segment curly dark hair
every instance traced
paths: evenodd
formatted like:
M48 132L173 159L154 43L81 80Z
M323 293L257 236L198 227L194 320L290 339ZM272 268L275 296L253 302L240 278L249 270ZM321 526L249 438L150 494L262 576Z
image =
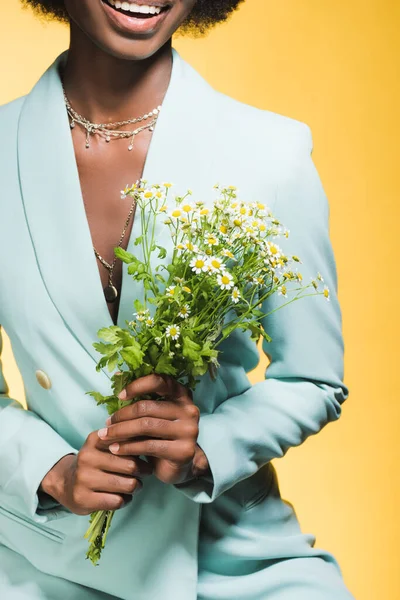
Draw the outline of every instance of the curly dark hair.
M182 25L181 30L188 33L197 34L203 34L210 28L219 23L226 21L233 11L235 11L244 0L197 0L190 14ZM43 16L57 19L64 22L68 21L68 16L64 4L64 0L22 0L23 4L30 6L39 14Z

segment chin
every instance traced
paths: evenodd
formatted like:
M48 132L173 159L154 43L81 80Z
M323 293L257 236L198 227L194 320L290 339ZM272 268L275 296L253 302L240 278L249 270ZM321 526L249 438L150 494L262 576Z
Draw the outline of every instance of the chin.
M70 7L71 20L100 48L107 53L119 59L132 60L143 60L150 57L170 42L172 36L190 12L196 0L139 0L135 3L117 0L99 0L95 2L87 0L66 0L66 5Z

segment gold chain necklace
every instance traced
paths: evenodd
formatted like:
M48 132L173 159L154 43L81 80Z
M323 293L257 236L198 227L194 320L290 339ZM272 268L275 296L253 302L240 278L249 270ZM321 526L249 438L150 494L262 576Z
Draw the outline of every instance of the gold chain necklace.
M118 296L118 292L112 281L113 273L117 258L115 255L113 261L110 265L104 258L102 258L93 245L94 251L97 257L104 266L108 269L109 273L108 284L103 289L105 296L107 302L111 303L115 301ZM134 209L136 205L136 199L134 199L131 206L120 240L117 247L120 247L124 238L131 216Z
M128 147L129 151L133 150L135 137L142 131L147 129L153 131L161 109L161 105L149 112L139 117L111 123L95 123L90 121L75 111L72 107L66 94L64 87L62 86L65 105L70 119L70 126L72 130L78 122L86 131L86 139L85 146L88 150L90 146L90 136L96 134L104 138L108 144L112 139L130 138L130 143ZM150 121L132 130L120 130L119 127L136 124L150 119Z

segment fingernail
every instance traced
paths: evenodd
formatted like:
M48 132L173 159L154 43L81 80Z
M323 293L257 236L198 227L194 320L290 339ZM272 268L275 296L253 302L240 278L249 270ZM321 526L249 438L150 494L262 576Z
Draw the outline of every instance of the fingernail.
M107 436L108 430L107 428L103 428L98 431L98 436L102 439L106 438Z
M127 393L125 389L123 390L118 394L118 398L122 400L126 399L127 395Z
M106 420L106 425L109 426L112 424L112 420L110 415Z
M119 444L115 443L109 446L109 448L110 452L114 453L118 452L119 448L120 448Z

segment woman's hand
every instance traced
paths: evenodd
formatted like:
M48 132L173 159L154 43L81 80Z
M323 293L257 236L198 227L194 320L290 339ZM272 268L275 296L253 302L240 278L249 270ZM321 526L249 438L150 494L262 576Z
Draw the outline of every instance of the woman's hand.
M40 490L49 495L72 512L79 515L87 515L97 510L112 510L119 509L132 498L132 494L140 490L143 484L140 479L152 473L152 466L139 458L128 456L116 456L99 448L99 440L98 431L90 433L80 452L76 455L72 454L64 457L48 472L41 483Z
M156 393L166 398L162 400L140 400L117 411L107 422L107 427L98 432L104 449L108 448L115 456L148 456L154 468L153 474L164 483L181 483L198 476L210 473L207 459L203 451L197 444L199 430L198 426L200 415L198 407L194 404L191 391L171 377L163 375L152 374L140 378L131 383L125 388L126 394L118 396L123 400L128 400L142 395Z

